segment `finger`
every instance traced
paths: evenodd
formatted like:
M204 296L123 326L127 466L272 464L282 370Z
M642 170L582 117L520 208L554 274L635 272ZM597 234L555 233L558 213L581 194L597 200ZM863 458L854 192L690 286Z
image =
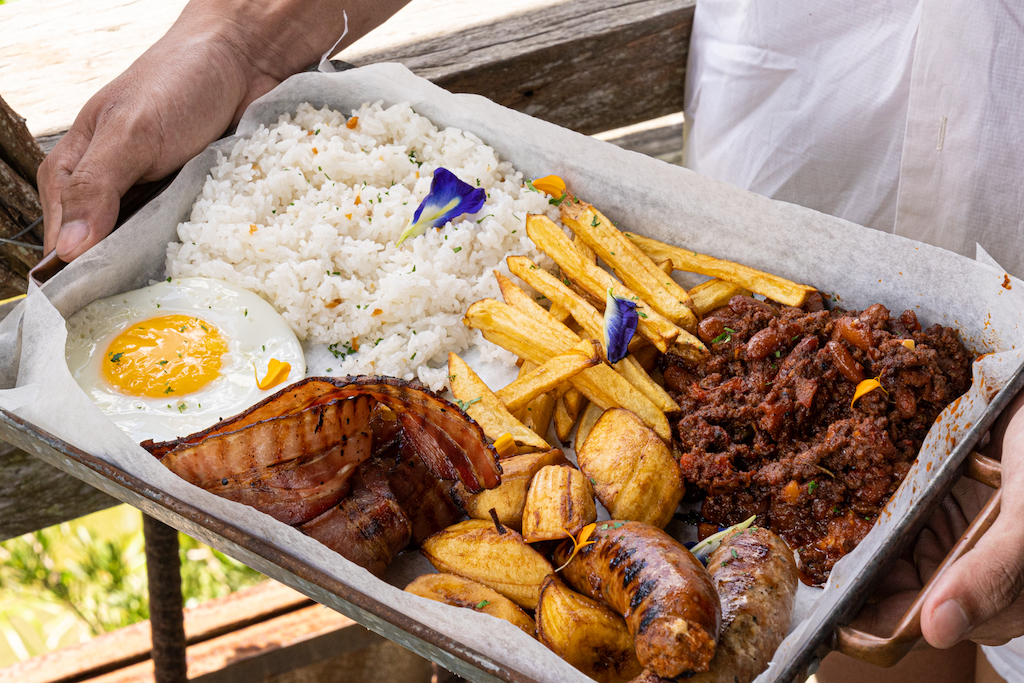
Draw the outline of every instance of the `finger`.
M950 567L937 583L926 600L922 615L922 633L934 647L950 647L974 629L985 624L1012 605L1018 597L1024 584L1024 534L1020 534L1020 521L1024 508L1024 424L1024 412L1018 412L1006 429L1003 447L1003 498L1001 510L994 524L981 538L976 546ZM1024 631L1017 630L1001 635L1007 637L1021 635Z
M65 180L60 197L61 224L56 244L57 255L66 262L75 259L110 233L116 223L121 196L144 174L155 158L159 140L158 131L142 123L122 106L116 105L105 111L81 159Z
M68 178L80 161L88 146L92 133L88 124L79 119L75 121L72 127L60 140L51 152L45 157L38 170L37 182L44 219L44 252L49 253L55 248L60 228L62 216L60 198Z

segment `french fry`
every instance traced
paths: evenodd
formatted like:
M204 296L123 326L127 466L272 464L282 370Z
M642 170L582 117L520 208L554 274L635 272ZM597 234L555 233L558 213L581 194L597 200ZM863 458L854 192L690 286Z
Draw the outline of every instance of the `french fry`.
M715 258L663 243L659 241L627 232L625 236L650 258L656 261L670 259L675 269L702 274L739 284L749 290L781 303L792 306L802 306L815 288L793 282L780 277L739 264Z
M635 387L639 390L661 410L666 413L677 412L680 408L663 387L654 381L644 369L636 358L632 356L628 356L612 366Z
M580 339L541 308L543 315L532 315L520 308L514 308L492 299L484 299L471 304L462 322L470 327L481 330L486 339L531 362L541 364L579 343ZM621 407L631 411L667 441L672 437L667 418L646 396L607 365L601 364L582 371L570 379L571 384L591 401L602 408Z
M665 353L682 331L672 322L658 313L631 290L595 264L586 260L572 244L558 226L545 216L532 214L527 217L527 233L537 246L557 263L565 274L598 301L604 301L609 289L626 298L636 297L637 310L640 317L638 332Z
M514 414L521 422L537 434L546 438L555 407L556 399L551 393L545 393L535 398L523 408ZM518 378L524 377L530 372L540 366L529 361L524 361L519 371Z
M645 371L649 373L653 371L658 355L657 349L651 345L647 344L638 349L632 353L633 357L638 361Z
M675 269L671 260L670 259L666 259L657 263L658 268L667 275L671 276Z
M570 434L575 421L570 415L565 402L564 397L557 401L553 418L555 426L556 437L564 444L568 443Z
M607 264L624 284L639 294L644 301L668 319L690 332L696 331L697 319L693 311L694 305L686 291L668 276L647 256L618 230L607 217L590 204L569 199L561 203L560 209L563 222Z
M577 321L586 335L599 340L603 337L603 318L596 308L584 298L572 290L568 285L537 265L526 256L511 256L506 259L510 271L533 288L544 295L556 305L563 307L573 319Z
M597 255L579 236L574 234L573 243L583 258L591 262L596 264L597 260Z
M580 419L576 435L575 448L580 449L585 442L597 420L603 415L604 410L592 403L587 406ZM504 473L503 475L503 483L504 481Z
M448 368L452 392L457 400L461 401L466 413L479 423L485 434L492 439L496 439L506 433L510 433L522 452L526 449L547 450L552 448L546 441L519 421L508 411L500 400L464 361L454 353L449 353Z
M715 278L696 286L690 290L690 294L698 311L701 316L727 304L732 297L738 295L750 296L751 292L740 285L720 279Z
M497 392L497 396L505 405L508 411L514 413L524 407L532 400L538 396L554 389L585 369L602 362L602 354L599 342L587 339L581 342L568 352L554 357L525 376L521 377Z

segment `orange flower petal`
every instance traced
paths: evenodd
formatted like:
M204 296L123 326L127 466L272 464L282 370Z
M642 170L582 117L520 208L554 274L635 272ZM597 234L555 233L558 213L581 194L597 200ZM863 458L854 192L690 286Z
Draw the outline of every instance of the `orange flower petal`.
M582 548L595 543L596 541L587 541L597 527L596 522L584 527L580 532L578 540L567 529L561 528L571 542L572 541L574 548L566 562L555 570L557 572L565 568L572 560Z
M912 339L905 339L900 343L909 350L915 350L915 341Z
M856 400L876 389L881 388L883 392L888 393L881 385L878 379L866 379L860 382L855 389L855 393L851 402L851 410Z
M566 183L559 176L553 175L549 175L538 179L532 182L534 188L540 191L555 197L560 197L566 192Z
M287 379L291 368L290 363L280 361L274 358L269 361L267 373L262 380L256 375L258 389L266 390L278 385Z
M518 453L518 448L511 434L507 432L494 441L494 447L500 459L519 454Z

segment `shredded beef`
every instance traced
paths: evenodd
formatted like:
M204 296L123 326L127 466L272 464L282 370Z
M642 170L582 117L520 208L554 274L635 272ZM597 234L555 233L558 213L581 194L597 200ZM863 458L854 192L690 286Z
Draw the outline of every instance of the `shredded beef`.
M858 544L906 474L937 414L970 387L972 358L953 329L935 325L923 331L912 310L892 319L884 306L876 304L862 311L825 310L819 296L801 310L738 296L700 322L699 335L712 351L710 358L697 366L669 353L660 359L667 387L682 408L673 430L686 483L705 492L702 515L709 521L724 527L754 515L798 550L804 582L823 585L834 563ZM882 386L851 402L858 382L876 377Z

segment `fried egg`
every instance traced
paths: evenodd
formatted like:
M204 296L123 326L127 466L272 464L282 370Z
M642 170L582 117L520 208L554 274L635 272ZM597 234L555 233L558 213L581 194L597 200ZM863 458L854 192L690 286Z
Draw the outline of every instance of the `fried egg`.
M194 277L171 280L90 303L68 320L67 365L78 384L118 426L136 440L170 440L205 429L219 420L239 413L306 374L302 347L286 321L260 296L224 281Z

